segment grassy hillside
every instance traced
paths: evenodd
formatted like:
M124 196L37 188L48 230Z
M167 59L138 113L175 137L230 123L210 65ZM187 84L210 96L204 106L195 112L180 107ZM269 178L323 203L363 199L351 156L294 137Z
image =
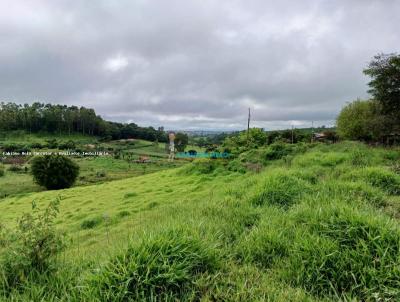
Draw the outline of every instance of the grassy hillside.
M164 143L156 143L143 140L125 140L105 142L98 141L96 137L80 135L54 135L46 133L36 134L28 134L23 131L14 131L7 133L0 133L0 167L1 169L2 147L13 146L18 150L22 148L32 152L52 152L67 151L88 152L101 151L108 152L108 156L74 156L73 159L80 167L80 175L74 186L79 186L97 183L101 183L109 181L147 174L166 169L178 167L185 163L185 161L177 161L170 163L166 162L167 155ZM45 189L35 184L30 173L30 161L31 156L19 156L20 161L16 163L6 161L12 157L8 156L4 157L5 176L0 177L0 198L44 190ZM60 148L64 143L71 141L75 144L74 148L66 150ZM150 162L145 164L134 162L142 156L146 156L150 158Z
M269 161L261 173L238 173L229 171L226 162L201 160L177 169L173 169L127 179L65 190L25 194L0 200L0 219L8 228L12 228L22 213L30 211L32 201L42 208L57 197L61 200L60 213L56 221L57 228L68 234L68 247L57 257L56 270L39 276L33 272L14 288L0 282L0 291L4 300L87 301L162 301L295 301L380 300L395 301L400 299L400 177L399 173L400 151L370 148L361 144L343 143L335 145L318 145L303 153ZM5 239L2 248L3 255L10 249Z

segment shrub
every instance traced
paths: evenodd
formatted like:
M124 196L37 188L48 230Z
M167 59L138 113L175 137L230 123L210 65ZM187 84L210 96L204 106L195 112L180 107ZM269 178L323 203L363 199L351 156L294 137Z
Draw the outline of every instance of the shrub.
M30 147L29 146L14 144L7 144L9 145L4 145L2 149L3 149L4 152L14 152L19 153L28 152L30 151Z
M58 146L58 148L64 150L72 150L76 148L76 145L74 141L70 140L69 141L61 143Z
M97 171L96 173L96 177L101 178L107 177L106 176L106 172L104 171Z
M400 161L400 152L395 150L385 150L382 155L384 159L388 160L389 161L396 162Z
M381 109L378 101L371 100L356 100L343 107L337 118L337 131L341 139L363 140L368 141L373 140L377 141L385 131L385 125L384 118L381 114Z
M5 173L4 166L0 164L0 177L4 176Z
M293 150L293 149L292 145L287 144L278 142L276 143L274 143L269 146L265 154L265 159L268 160L275 160L280 159L290 154Z
M181 170L185 173L189 174L193 173L202 174L210 174L214 172L221 164L222 160L209 159L205 159L201 158L203 159L196 159L189 165Z
M35 142L30 144L30 148L35 149L43 149L45 146L42 144L38 142Z
M275 172L274 174L269 175L261 185L256 191L250 199L251 203L258 206L264 205L265 203L275 205L286 207L290 206L297 201L303 195L304 191L308 189L307 183L294 176L287 174L279 172Z
M48 139L46 140L47 146L47 148L52 149L54 149L58 147L58 143L57 139L53 138L54 139Z
M202 274L214 271L218 265L217 257L213 250L198 239L180 232L164 232L157 236L144 239L137 245L133 245L124 252L113 259L101 269L99 273L91 278L90 283L91 296L96 295L101 301L186 301L194 298L199 294L196 289L196 281Z
M231 160L227 166L228 170L230 171L242 173L246 173L246 167L237 159L233 160Z
M8 169L8 171L16 172L20 172L24 171L24 168L18 165L11 165Z
M41 157L37 157L32 160L31 167L32 172L34 179L38 184L43 186L49 189L59 189L68 188L72 186L76 179L79 173L79 166L70 159L64 156L60 155L53 154Z
M400 175L400 163L394 163L391 168L392 171L397 174Z
M42 214L34 202L32 202L32 213L26 213L19 219L16 232L9 235L13 238L7 242L1 260L2 274L0 274L0 291L6 294L14 288L20 285L31 275L35 273L44 274L48 274L55 268L56 260L56 256L65 246L64 236L55 229L54 221L59 211L59 198L50 203Z

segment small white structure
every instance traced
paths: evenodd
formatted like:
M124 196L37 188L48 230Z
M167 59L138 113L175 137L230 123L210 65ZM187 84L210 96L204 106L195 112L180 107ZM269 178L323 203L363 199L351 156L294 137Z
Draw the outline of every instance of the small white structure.
M174 132L170 132L169 135L169 152L170 152L168 157L168 161L172 162L174 160L175 154L175 147L174 142L175 138L175 134Z

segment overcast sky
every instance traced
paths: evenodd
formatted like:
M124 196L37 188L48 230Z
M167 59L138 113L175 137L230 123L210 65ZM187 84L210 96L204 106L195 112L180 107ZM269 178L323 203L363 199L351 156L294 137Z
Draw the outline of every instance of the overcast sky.
M312 120L317 125L331 125L343 104L359 97L367 97L367 79L361 72L374 55L381 52L397 52L400 48L400 1L380 0L307 1L227 0L183 0L179 1L123 0L86 1L60 0L37 1L0 0L0 100L20 103L37 101L88 106L107 119L126 122L132 121L140 125L164 126L168 129L243 129L247 124L247 107L252 108L252 125L268 129L310 126Z

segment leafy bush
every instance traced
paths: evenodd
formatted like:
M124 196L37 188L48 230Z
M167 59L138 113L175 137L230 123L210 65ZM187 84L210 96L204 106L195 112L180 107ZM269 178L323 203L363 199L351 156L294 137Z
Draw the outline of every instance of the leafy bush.
M265 159L268 160L275 160L280 159L288 155L293 151L293 147L292 145L278 142L270 145L267 150L265 154Z
M239 161L241 160L236 159L235 160L231 160L227 166L228 170L230 171L242 173L246 173L246 167Z
M99 300L106 301L186 301L199 295L196 289L196 281L202 274L214 271L218 265L218 260L214 251L200 240L181 232L172 231L163 233L157 236L144 239L138 244L132 246L123 253L113 259L95 275L90 280L90 290L94 291L90 295L97 296Z
M64 156L60 155L53 154L41 157L37 157L32 160L31 167L32 172L34 179L38 184L43 186L49 189L59 189L68 188L72 186L76 179L79 173L79 166L70 159Z
M64 236L55 229L54 221L59 211L59 198L50 203L42 214L34 202L32 202L32 213L26 213L19 219L16 231L8 235L13 239L6 242L1 259L2 274L0 274L0 291L6 294L14 288L20 285L31 275L35 273L44 274L50 273L55 267L56 261L56 256L65 246Z
M2 148L4 152L12 152L21 153L25 152L25 153L30 151L30 147L25 145L13 144L6 144L8 145L4 145Z
M96 173L96 177L101 178L107 177L105 176L107 175L105 171L101 170L103 171L97 171Z
M264 182L258 188L250 199L251 203L255 205L260 206L265 204L280 205L278 206L288 207L297 201L307 189L308 187L307 183L294 176L283 173L277 172L267 176Z
M360 140L369 141L373 140L378 141L381 136L385 131L385 118L382 116L379 102L372 100L356 100L343 107L337 118L337 130L340 138L345 139Z
M390 150L385 150L382 155L384 159L394 162L396 162L400 161L400 151L398 150L394 150L388 151Z
M0 177L4 176L5 173L4 166L0 164Z
M394 163L391 168L392 171L397 174L400 175L400 163Z
M191 174L191 173L204 174L210 174L214 172L217 168L221 166L221 164L222 160L209 159L205 159L201 158L202 159L197 159L195 160L189 165L183 168L184 173Z
M30 144L30 148L35 149L43 149L45 146L42 144L38 142L35 142Z
M8 169L8 171L16 172L20 172L24 171L24 168L18 165L11 165Z
M72 150L76 148L76 145L74 141L70 140L69 141L61 143L58 146L58 148L64 150Z
M53 138L54 139L48 139L46 140L47 146L47 148L52 149L54 149L58 147L58 143L57 139Z

